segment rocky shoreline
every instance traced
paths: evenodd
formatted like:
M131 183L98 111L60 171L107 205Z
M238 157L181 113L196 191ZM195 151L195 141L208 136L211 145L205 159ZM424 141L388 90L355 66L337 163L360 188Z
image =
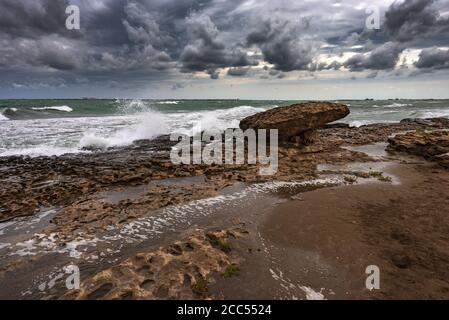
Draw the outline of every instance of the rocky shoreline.
M189 165L177 166L172 164L169 157L169 150L174 144L167 135L151 141L139 141L130 147L89 154L75 154L58 157L0 157L0 170L2 174L0 190L0 221L4 222L17 217L32 215L39 211L39 207L64 206L83 196L116 187L134 186L168 178L206 175L209 181L224 180L223 187L235 181L258 182L269 179L278 179L295 180L313 177L316 165L320 163L333 163L364 160L362 155L339 149L341 145L360 145L387 141L391 135L402 132L431 129L432 130L443 130L449 128L449 120L444 118L408 120L397 124L377 124L354 128L328 128L319 130L320 140L315 142L310 146L299 148L293 142L280 145L280 170L274 177L264 178L256 175L256 169L249 166L219 166ZM429 156L418 150L415 154ZM396 148L402 151L410 151L403 148ZM429 143L439 144L438 140ZM445 149L437 155L443 155ZM409 135L412 140L415 136ZM444 138L448 134L442 134ZM297 164L292 164L290 160Z
M167 136L151 141L138 141L129 147L101 152L37 158L15 157L0 158L1 183L0 188L0 236L2 263L0 267L0 283L8 284L16 280L18 284L3 293L6 297L29 298L96 299L176 299L239 298L252 297L249 292L240 296L230 293L230 284L244 286L248 273L261 269L268 273L263 289L292 284L274 269L267 267L269 254L264 252L263 227L271 215L263 210L274 210L284 202L302 204L304 195L334 188L339 185L352 186L375 180L383 188L393 188L394 176L377 169L378 164L387 163L408 164L429 160L439 165L422 165L423 176L433 172L446 172L449 147L449 119L408 119L396 124L376 124L356 128L320 123L320 128L313 128L287 135L279 147L279 169L275 176L259 176L257 166L243 165L228 166L172 165L168 154L172 145ZM33 266L42 266L42 274L49 274L70 261L86 265L80 291L67 292L55 279L59 274L50 276L50 280L34 280L27 272ZM309 284L293 286L291 295L260 296L272 298L371 298L358 288L353 295L332 294L333 288L312 287L313 279ZM55 210L46 224L27 231L29 236L18 235L11 231L24 221L35 219L48 209ZM403 271L415 260L406 254L393 257L393 266ZM387 145L389 153L378 157L362 150L364 146L379 144L382 153ZM54 254L68 255L68 259L62 259L53 265L47 261ZM313 142L305 139L303 132L315 131ZM182 216L185 225L179 227L174 221ZM424 157L412 160L402 152ZM372 298L387 298L392 295L388 292ZM294 263L286 259L285 266L294 268ZM437 297L446 297L449 293L443 290ZM440 252L441 259L447 259L449 255ZM87 248L79 251L74 243ZM449 284L443 281L442 287L449 288ZM403 231L398 231L397 237L402 238ZM439 221L444 227L449 221ZM374 205L368 209L377 212ZM43 290L37 289L44 282ZM300 140L291 137L302 136ZM214 199L210 205L207 199Z

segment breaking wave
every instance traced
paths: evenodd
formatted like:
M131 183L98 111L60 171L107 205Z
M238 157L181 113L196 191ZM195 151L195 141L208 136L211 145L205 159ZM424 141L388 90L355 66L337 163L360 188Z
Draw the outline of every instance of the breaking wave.
M67 106L52 106L48 107L34 107L31 109L36 110L54 110L64 112L71 112L74 110L71 107Z
M0 111L0 121L10 120L11 119L7 116L12 116L18 111L16 110L18 109L14 108L7 107L1 110Z
M8 117L7 119L7 117L2 114L4 113L0 113L0 121L10 120L9 119Z
M90 130L84 134L79 143L79 147L82 149L106 149L114 147L121 147L130 145L134 142L140 140L152 139L160 135L168 133L168 129L166 116L156 111L147 108L138 101L131 101L129 106L124 106L124 110L129 111L136 108L143 111L133 115L125 115L125 124L116 131L108 133L100 132L103 130Z
M170 115L170 121L173 132L184 134L195 135L205 130L224 130L228 128L238 128L241 120L246 117L267 110L268 107L239 106L234 108L211 110L212 111L190 112L177 113Z
M14 155L49 156L93 150L103 150L113 147L127 146L138 140L153 139L160 135L174 133L195 135L204 130L218 129L222 131L228 128L238 128L240 120L248 116L276 107L275 104L286 105L292 103L279 101L223 100L108 100L65 100L55 101L51 100L21 101L4 101L0 108L0 156ZM406 118L449 117L449 100L430 101L407 100L403 101L351 101L351 115L338 121L358 127L367 124L397 122Z
M178 101L160 101L158 102L156 103L158 104L163 105L165 104L172 105L176 105L180 102Z
M401 103L392 103L394 104L380 105L374 105L371 107L376 108L398 108L413 107L413 104Z
M426 111L422 111L414 112L412 115L417 118L434 118L445 117L449 117L449 110L438 110L434 111L424 110Z

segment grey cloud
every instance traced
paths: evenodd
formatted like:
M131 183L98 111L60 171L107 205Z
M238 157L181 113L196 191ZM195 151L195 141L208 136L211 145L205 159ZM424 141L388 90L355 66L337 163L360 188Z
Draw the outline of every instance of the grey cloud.
M219 75L220 75L219 71L216 69L209 69L208 71L207 69L207 74L209 74L210 78L214 80L215 80L219 79Z
M396 65L398 63L401 52L405 49L402 45L392 42L388 42L376 48L368 54L357 54L352 57L346 61L343 65L351 71L361 71L366 69L373 70L384 70L393 69Z
M248 73L251 69L251 67L236 67L234 68L230 68L227 73L228 75L233 76L244 76L248 74Z
M351 71L364 71L391 70L396 66L401 52L406 48L427 48L448 46L449 40L448 19L439 13L449 11L447 0L433 0L383 1L384 23L380 31L364 30L366 14L356 0L299 1L293 0L274 1L268 0L253 1L237 0L70 0L81 8L81 30L76 32L65 30L65 9L69 0L0 0L0 83L26 84L28 80L33 83L44 83L47 77L61 77L69 85L105 86L116 81L119 88L131 83L142 86L165 79L169 83L193 81L192 73L204 72L216 80L226 69L229 76L243 76L272 79L285 76L284 72L303 71L341 70L343 65ZM420 70L428 72L445 68L444 54L436 49L426 49L415 66ZM317 55L325 55L330 59L348 52L356 54L345 62L318 63ZM263 69L250 68L258 64L271 64ZM393 73L382 73L386 78Z
M449 31L449 20L440 17L439 11L432 6L437 2L434 0L408 0L400 2L396 1L389 8L385 15L385 26L389 34L396 40L402 42L414 40L422 41L417 37L424 37L425 35L435 37Z
M8 34L11 37L36 38L43 35L49 35L54 34L63 35L66 37L80 37L80 32L68 31L65 27L66 14L65 13L66 8L69 4L68 0L37 0L29 1L7 0L0 1L0 33Z
M185 72L207 71L213 80L218 78L217 69L228 67L242 67L254 64L240 46L237 45L232 48L228 48L220 37L220 33L217 27L211 20L209 16L202 14L192 14L187 20L186 27L188 31L189 41L182 51L180 58L182 65L182 71Z
M359 42L363 39L370 41L365 44L362 51L370 51L366 53L357 54L346 61L343 65L351 71L376 70L387 70L392 69L397 65L399 57L402 51L407 48L432 46L436 44L446 43L449 38L449 24L447 19L441 17L436 5L441 1L433 0L409 0L405 1L394 1L387 9L385 15L383 24L380 32L374 32L365 30L361 33L350 34L346 40L346 44L353 45Z
M72 70L81 65L83 58L83 53L69 42L56 36L47 37L37 40L23 39L5 40L6 46L0 48L0 66L7 67L16 67L23 68L25 63L26 65L38 68L50 68L58 70Z
M374 72L369 73L366 78L371 79L373 79L377 77L379 72L378 71L374 71Z
M280 71L275 69L270 69L269 71L269 75L272 76L276 76L280 74Z
M270 19L259 24L256 30L252 31L247 37L247 43L250 45L255 45L259 46L266 61L274 65L275 69L286 72L297 70L308 70L316 54L316 46L313 42L299 38L302 31L302 25L279 19Z
M342 66L342 64L340 62L334 61L328 64L321 62L323 63L312 63L310 66L309 71L314 71L333 70L339 70Z
M428 49L423 49L419 56L419 60L415 64L415 66L420 69L442 69L449 68L449 50L443 50L436 48L432 48Z
M147 11L139 4L134 2L126 3L124 10L127 17L122 21L130 40L136 43L150 44L156 48L163 48L174 41L173 37L172 37L165 32L161 30L157 17L152 13Z

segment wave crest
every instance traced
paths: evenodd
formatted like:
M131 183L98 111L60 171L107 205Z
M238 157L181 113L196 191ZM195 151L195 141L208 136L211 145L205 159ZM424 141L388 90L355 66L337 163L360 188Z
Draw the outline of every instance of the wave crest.
M0 121L5 121L9 120L9 118L3 115L4 114L0 112Z
M59 106L41 107L34 107L31 109L36 110L52 110L64 112L71 112L74 110L70 107L65 105L63 106Z
M114 147L121 147L130 145L134 142L140 140L152 139L160 135L168 133L168 128L165 116L158 112L148 110L148 111L141 113L135 115L129 119L132 123L132 124L126 126L111 134L105 134L98 131L90 131L84 134L79 143L80 148L85 149L103 149L103 150Z

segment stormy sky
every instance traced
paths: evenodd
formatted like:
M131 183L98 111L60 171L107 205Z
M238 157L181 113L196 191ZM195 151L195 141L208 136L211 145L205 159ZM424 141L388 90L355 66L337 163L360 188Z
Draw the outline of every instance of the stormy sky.
M0 0L0 98L126 97L131 98L226 98L280 99L409 98L449 98L449 0L361 1L353 0L102 0ZM80 30L66 29L66 9L71 3L80 7ZM366 11L374 5L380 10L380 29L366 28L366 21L372 11Z

